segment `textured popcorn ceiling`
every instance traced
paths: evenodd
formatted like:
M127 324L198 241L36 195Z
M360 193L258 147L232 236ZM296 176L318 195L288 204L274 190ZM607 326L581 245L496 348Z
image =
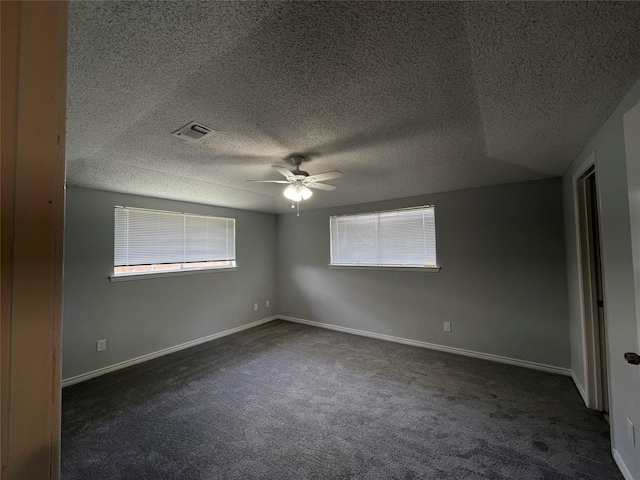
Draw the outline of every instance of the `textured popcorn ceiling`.
M338 187L334 192L318 191L302 207L310 209L559 176L640 76L640 3L582 2L577 3L313 2L71 2L68 69L67 182L72 185L270 212L289 211L282 184L247 183L247 179L281 179L270 164L287 165L286 158L295 152L309 157L302 168L313 174L338 168L345 177L328 182ZM170 133L194 120L215 130L199 143L188 143Z

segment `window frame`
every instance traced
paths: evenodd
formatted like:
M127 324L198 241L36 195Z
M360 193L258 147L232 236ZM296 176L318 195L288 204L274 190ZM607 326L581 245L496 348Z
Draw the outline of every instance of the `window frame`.
M333 245L334 241L333 228L333 219L343 217L374 216L379 216L380 214L391 213L413 210L421 210L432 209L433 213L434 229L433 233L435 238L436 233L435 226L435 205L422 205L418 206L401 208L349 214L335 215L330 215L329 220L329 233L330 247L328 268L333 269L368 270L406 271L425 272L435 273L441 270L440 264L422 266L416 265L386 264L359 264L355 263L351 264L332 263L333 259Z
M114 217L113 232L114 238L112 260L113 264L112 268L112 272L108 279L112 282L116 282L153 278L222 272L237 271L238 268L236 250L236 219L232 217L226 217L193 213L125 206L119 205L114 205L113 210ZM119 209L145 211L180 216L184 219L187 217L201 217L207 219L216 219L220 220L231 221L233 236L233 260L212 260L196 262L177 262L140 264L140 266L147 267L154 267L164 265L179 265L179 268L141 271L137 271L116 273L116 247L117 226L116 223L116 213ZM222 262L230 262L230 265L204 266L189 268L189 263L196 264Z

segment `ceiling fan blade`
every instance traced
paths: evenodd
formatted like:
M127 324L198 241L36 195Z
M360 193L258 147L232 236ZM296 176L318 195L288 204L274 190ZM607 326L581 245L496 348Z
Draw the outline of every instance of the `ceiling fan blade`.
M335 170L334 171L330 171L307 177L307 180L311 182L319 182L337 178L342 177L342 172Z
M280 173L286 178L289 180L294 181L295 179L295 175L288 169L284 167L276 165L272 165L272 167L278 171Z
M272 183L287 184L292 183L286 180L246 180L250 182L268 183Z
M327 191L331 191L336 189L336 187L332 185L324 184L320 183L308 182L304 181L303 184L308 187L314 189L324 190Z

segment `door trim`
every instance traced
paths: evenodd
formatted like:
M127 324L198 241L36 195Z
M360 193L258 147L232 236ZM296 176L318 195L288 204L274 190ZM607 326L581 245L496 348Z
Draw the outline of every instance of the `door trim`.
M585 278L591 279L592 273L585 270L585 262L583 258L584 240L582 236L582 229L581 225L583 212L581 210L584 192L583 176L593 167L596 183L596 194L598 210L597 214L601 218L601 204L598 178L597 153L595 150L572 176L576 241L577 247L576 251L578 272L580 313L581 323L584 371L584 394L583 399L588 408L596 410L602 410L604 389L609 387L602 384L599 368L607 368L607 378L610 373L607 366L600 366L600 355L597 314L595 316L592 306L596 305L597 299L593 298L591 294L592 289L591 284L585 285ZM600 238L602 238L601 225L598 225Z
M66 65L68 18L67 1L43 2L24 2L2 1L0 5L2 32L2 156L1 160L2 214L2 298L1 321L2 355L0 407L1 439L0 457L3 480L34 479L59 479L61 390L60 385L63 265L66 92ZM39 128L34 139L34 124Z

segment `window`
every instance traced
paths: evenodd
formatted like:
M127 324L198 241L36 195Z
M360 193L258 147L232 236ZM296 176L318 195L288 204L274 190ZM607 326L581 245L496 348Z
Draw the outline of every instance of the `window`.
M235 219L115 206L115 217L114 276L124 276L165 272L190 271L211 269L232 268L236 266L235 253Z
M435 214L433 205L413 208L362 214L330 217L331 241L331 266L339 266L388 267L437 269L436 257Z

